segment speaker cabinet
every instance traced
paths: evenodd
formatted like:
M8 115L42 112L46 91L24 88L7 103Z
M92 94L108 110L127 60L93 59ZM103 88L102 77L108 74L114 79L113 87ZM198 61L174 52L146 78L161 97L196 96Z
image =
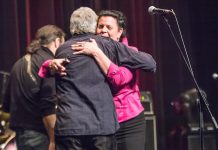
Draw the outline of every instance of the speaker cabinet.
M140 91L141 96L140 100L141 98L141 102L145 110L145 114L148 115L153 115L154 113L153 108L152 95L150 91Z
M156 123L156 119L155 115L146 115L145 113L145 123L146 121L145 126L145 150L157 150L157 138Z
M203 142L204 142L203 146L204 144L203 150L216 150L216 138L215 134L211 133L204 133L204 134L203 138L204 136ZM199 134L195 133L195 134L188 135L188 150L198 150L202 149L200 147L200 138Z

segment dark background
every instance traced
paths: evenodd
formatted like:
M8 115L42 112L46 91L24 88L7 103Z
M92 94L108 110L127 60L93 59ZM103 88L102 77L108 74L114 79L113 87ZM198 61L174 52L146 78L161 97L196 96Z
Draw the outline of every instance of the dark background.
M149 6L153 5L160 8L173 9L177 16L181 29L196 79L201 88L206 92L208 101L212 112L217 120L218 118L218 80L212 79L212 74L218 72L218 60L217 56L218 52L218 0L138 0L1 0L0 3L0 61L0 70L9 72L14 62L24 55L26 46L33 38L37 28L47 24L55 24L63 29L69 36L69 19L72 11L81 6L87 6L93 8L97 13L103 9L116 9L124 12L128 19L128 37L130 45L136 46L139 50L151 53L157 62L157 72L153 74L141 72L140 77L140 86L141 90L146 90L151 91L153 99L154 109L157 120L157 133L158 149L162 150L169 149L169 142L168 137L170 128L174 121L172 119L173 114L171 102L175 100L180 94L195 87L192 79L166 24L161 16L152 16L148 14L147 10ZM173 16L169 15L167 17L176 35L178 36L175 20ZM209 120L205 111L205 120Z

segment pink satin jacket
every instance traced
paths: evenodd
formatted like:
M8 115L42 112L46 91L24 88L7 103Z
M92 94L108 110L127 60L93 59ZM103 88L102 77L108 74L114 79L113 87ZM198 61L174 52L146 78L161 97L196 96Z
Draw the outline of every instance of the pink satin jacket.
M111 63L108 71L107 74L108 81L110 82L114 96L114 101L119 122L123 122L133 118L140 114L144 109L141 103L140 98L140 94L138 84L137 86L138 77L136 74L136 72L132 72L126 68L121 66L120 67L116 65L113 63ZM128 45L128 42L126 38L121 42L123 43L127 45ZM134 47L133 47L132 48L136 50L138 49Z

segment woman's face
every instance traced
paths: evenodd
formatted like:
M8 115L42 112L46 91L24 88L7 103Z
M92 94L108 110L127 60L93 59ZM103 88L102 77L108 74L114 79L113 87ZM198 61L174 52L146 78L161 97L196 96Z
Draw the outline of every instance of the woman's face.
M96 34L101 35L107 37L109 37L116 41L120 41L119 40L122 34L123 30L123 29L118 27L118 24L116 19L110 16L103 16L99 18L96 30Z

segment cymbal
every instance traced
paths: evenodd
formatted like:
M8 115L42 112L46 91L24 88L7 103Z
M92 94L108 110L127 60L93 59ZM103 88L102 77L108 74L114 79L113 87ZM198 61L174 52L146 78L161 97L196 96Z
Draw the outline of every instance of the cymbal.
M6 112L0 110L0 120L9 121L10 117L10 114Z

